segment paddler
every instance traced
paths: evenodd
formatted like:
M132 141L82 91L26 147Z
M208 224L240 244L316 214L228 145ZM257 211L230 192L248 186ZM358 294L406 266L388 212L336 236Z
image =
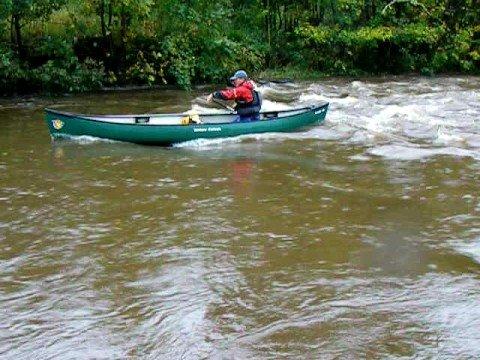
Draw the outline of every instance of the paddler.
M248 77L247 73L243 70L239 70L229 79L234 88L226 89L214 92L208 96L207 101L211 103L214 99L225 100L234 100L236 103L235 109L239 117L235 121L245 122L256 121L260 119L259 113L261 108L262 100L260 95L254 88L254 84Z

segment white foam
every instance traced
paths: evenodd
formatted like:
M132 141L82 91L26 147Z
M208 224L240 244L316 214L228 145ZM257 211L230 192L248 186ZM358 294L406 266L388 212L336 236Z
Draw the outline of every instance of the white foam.
M457 242L452 244L456 251L457 251L471 258L476 262L480 264L480 238L468 243L462 242L463 243Z
M466 145L466 139L459 135L460 134L455 134L453 133L454 129L448 129L444 126L439 126L437 130L437 138L435 139L435 143L439 144L448 145L455 144L462 145Z
M358 161L370 161L371 159L371 157L363 155L357 154L358 155L354 155L349 157L351 160Z
M468 145L469 146L473 148L480 148L480 134L467 134L464 136Z
M193 105L192 103L192 108L185 113L192 112L196 113L195 112L199 114L206 113L225 113L226 108L225 110L224 108L210 107L199 105L201 104L194 103Z
M423 108L416 105L391 105L389 106L376 106L379 112L374 115L373 119L378 122L394 122L413 121L417 122L422 118L421 114L425 112Z
M78 136L72 135L61 135L59 138L63 139L77 143L81 145L87 145L89 144L101 142L106 143L115 143L120 142L110 139L108 139L96 137L85 135Z
M287 133L279 132L258 133L241 135L233 137L229 137L208 139L197 139L179 143L173 144L173 147L183 148L208 149L219 147L223 147L226 145L234 145L242 142L251 140L256 141L266 142L270 141L277 142L285 140L320 139L318 140L338 140L342 139L342 134L340 134L328 129L313 128L303 132L291 132Z
M293 107L284 103L271 101L266 99L263 99L262 106L262 111L275 111L288 110L293 108Z
M327 101L327 98L324 96L320 94L312 93L302 93L299 98L298 101L298 102L303 103L313 103L323 101Z
M367 84L363 82L359 81L353 81L349 86L352 91L362 96L362 97L369 96L373 93L373 89L377 86L374 84Z
M243 141L249 135L241 135L243 136L231 137L222 138L208 139L197 139L183 142L174 144L173 143L172 147L183 148L193 148L201 150L202 149L208 149L222 146L229 143L231 144L235 143L239 143Z
M476 159L480 159L480 154L473 151L451 147L433 148L422 148L413 146L389 145L385 145L381 146L378 146L367 151L369 154L383 157L387 159L408 161L411 160L418 160L438 155L450 155L460 157L471 157Z
M340 140L345 139L350 135L339 132L335 129L330 128L326 126L320 126L311 129L306 132L297 134L303 138L307 138L323 140Z

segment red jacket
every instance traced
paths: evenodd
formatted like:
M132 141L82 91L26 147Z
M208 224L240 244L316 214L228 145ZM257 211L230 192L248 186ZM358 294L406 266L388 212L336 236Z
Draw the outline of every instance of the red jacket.
M237 87L231 89L227 89L216 92L213 96L220 98L224 100L234 100L238 102L242 102L249 103L253 101L253 96L252 92L254 88L252 81L245 81Z

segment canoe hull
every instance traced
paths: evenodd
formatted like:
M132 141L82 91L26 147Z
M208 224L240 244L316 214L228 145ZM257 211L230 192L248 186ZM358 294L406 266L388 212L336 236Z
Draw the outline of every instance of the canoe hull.
M292 132L310 126L318 124L324 121L328 107L328 103L320 106L310 108L303 112L288 116L251 122L237 123L201 124L179 125L157 125L137 123L133 124L125 123L117 123L110 121L106 118L101 120L93 120L82 115L70 114L47 109L45 119L53 138L60 138L80 136L88 136L142 144L168 145L198 139L208 139L271 132Z

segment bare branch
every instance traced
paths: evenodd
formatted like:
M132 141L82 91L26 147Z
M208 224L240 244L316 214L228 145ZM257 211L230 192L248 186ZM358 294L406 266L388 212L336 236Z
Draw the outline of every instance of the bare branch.
M384 15L388 8L393 6L394 4L399 3L409 3L414 6L418 6L422 8L428 15L432 15L430 13L424 4L420 3L416 0L393 0L385 6L381 12L383 16Z

